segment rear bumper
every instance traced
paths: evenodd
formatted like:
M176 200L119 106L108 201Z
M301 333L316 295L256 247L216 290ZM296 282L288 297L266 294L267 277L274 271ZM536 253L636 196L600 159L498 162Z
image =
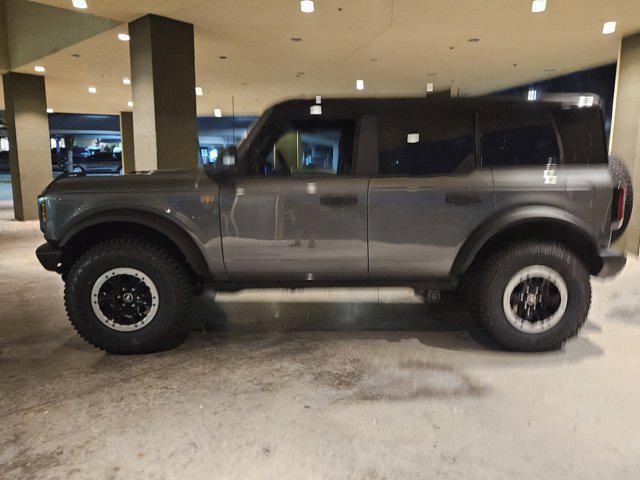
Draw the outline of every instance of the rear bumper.
M36 255L38 259L44 268L48 270L55 271L59 271L64 253L63 250L49 243L45 243L36 249Z
M626 264L626 256L620 251L613 249L607 249L599 251L599 254L602 260L602 267L596 276L604 278L613 276L619 273L623 269Z

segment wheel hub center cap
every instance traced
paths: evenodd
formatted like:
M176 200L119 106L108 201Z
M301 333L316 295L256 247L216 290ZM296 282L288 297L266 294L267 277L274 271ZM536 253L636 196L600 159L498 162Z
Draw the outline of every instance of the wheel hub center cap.
M503 308L507 321L517 330L527 333L540 333L550 330L563 318L568 302L568 290L565 282L561 275L552 268L542 265L530 265L515 273L506 285L503 295Z
M101 322L113 330L128 332L141 329L154 319L159 308L159 297L157 288L151 278L139 270L127 267L118 267L110 270L101 275L95 282L91 291L91 304L94 313Z

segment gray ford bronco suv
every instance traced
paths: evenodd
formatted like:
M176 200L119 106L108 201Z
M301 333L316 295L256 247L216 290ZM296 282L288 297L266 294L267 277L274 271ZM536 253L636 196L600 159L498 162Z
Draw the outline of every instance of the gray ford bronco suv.
M238 147L221 152L218 163L200 170L143 172L112 178L69 176L53 181L39 197L40 219L46 242L36 252L44 268L61 273L65 283L65 304L71 324L90 344L109 352L123 354L152 352L177 346L187 337L186 321L192 297L203 285L222 292L261 287L299 288L323 286L409 286L417 291L458 290L466 294L472 319L502 347L513 350L534 351L556 349L579 331L587 316L591 299L590 275L611 276L622 270L626 257L609 249L609 243L625 228L631 208L631 184L620 162L608 160L601 108L561 102L533 102L496 98L441 99L325 99L320 106L309 100L291 100L267 109Z

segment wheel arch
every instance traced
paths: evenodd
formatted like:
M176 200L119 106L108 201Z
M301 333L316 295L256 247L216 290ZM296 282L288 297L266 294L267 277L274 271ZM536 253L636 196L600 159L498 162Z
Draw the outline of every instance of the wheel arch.
M507 243L514 243L524 238L528 239L553 240L565 244L573 250L581 257L590 273L595 274L599 272L603 265L595 239L588 233L589 228L584 222L570 213L553 207L542 206L519 208L496 217L477 228L469 237L459 251L451 269L451 275L457 278L464 274L478 258Z
M72 256L103 240L120 236L137 236L162 245L173 253L182 257L195 275L204 277L209 274L205 255L191 236L184 231L183 227L168 219L153 213L137 210L110 210L108 211L95 213L78 221L68 228L62 236L59 245Z

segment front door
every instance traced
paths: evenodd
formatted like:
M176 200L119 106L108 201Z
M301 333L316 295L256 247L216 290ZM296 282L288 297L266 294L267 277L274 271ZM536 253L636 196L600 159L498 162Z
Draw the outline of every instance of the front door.
M274 281L348 279L361 278L367 276L367 196L368 178L350 177L353 152L355 121L306 121L290 124L277 135L274 142L254 159L247 174L221 186L221 214L222 239L225 267L230 278L238 280L266 279Z

